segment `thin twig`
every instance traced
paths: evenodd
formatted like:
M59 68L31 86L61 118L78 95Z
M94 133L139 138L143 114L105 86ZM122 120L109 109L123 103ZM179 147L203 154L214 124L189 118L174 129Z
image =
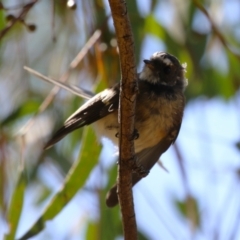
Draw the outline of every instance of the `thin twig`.
M184 165L184 161L183 157L181 153L178 145L176 141L173 145L173 148L176 154L176 155L180 169L181 177L182 175L183 184L185 191L186 195L190 195L190 189L188 184L188 180L186 172Z
M70 84L66 84L64 83L53 79L45 76L35 70L28 67L24 66L24 69L35 76L47 82L51 83L68 91L72 93L77 96L81 97L85 99L89 99L94 96L92 95L94 94L90 94L82 89L76 86Z
M129 19L127 13L127 9L126 2L122 0L109 0L111 10L117 38L119 50L120 62L122 78L121 81L119 112L120 127L119 152L118 184L118 196L123 220L124 240L133 240L137 239L137 229L134 209L132 191L132 170L130 166L131 161L134 159L134 147L133 138L134 126L135 104L137 89L137 77L135 60L134 55L134 45L133 36Z
M210 16L208 12L201 3L197 0L193 0L194 3L201 12L206 16L209 21L211 25L212 30L218 38L224 47L240 61L240 54L237 53L232 50L229 45L225 38L222 34L218 29L214 22Z
M68 69L60 78L60 82L66 82L69 76L70 72L70 70L74 69L80 62L82 60L89 50L95 43L98 40L101 35L101 31L100 30L96 30L78 54L70 64ZM34 122L35 118L36 120L37 115L44 111L52 101L60 89L60 87L56 86L50 91L50 92L43 102L42 103L36 112L32 117L20 130L18 134L21 135L25 135Z
M197 215L194 203L194 199L191 192L189 185L189 181L187 175L186 170L184 166L184 160L180 150L178 144L175 142L173 146L175 151L180 169L181 177L182 175L183 185L185 190L186 196L186 214L190 221L190 228L191 234L193 233L198 223L197 222Z

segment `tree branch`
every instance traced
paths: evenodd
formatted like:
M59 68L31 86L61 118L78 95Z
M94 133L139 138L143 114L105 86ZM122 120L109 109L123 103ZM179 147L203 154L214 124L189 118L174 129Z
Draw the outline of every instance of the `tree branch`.
M129 19L127 13L127 9L126 2L122 0L109 0L109 2L115 27L119 50L121 72L122 76L121 81L119 113L120 126L119 137L119 157L118 180L118 192L119 202L123 219L124 239L129 240L137 239L137 231L133 201L132 190L132 170L130 166L132 161L134 160L134 145L133 140L135 108L135 104L137 89L137 77L134 53L134 45L133 36Z
M2 39L14 25L18 22L22 20L24 20L25 17L29 11L35 4L38 0L33 0L33 1L23 6L21 13L17 17L13 18L11 22L6 26L8 27L6 27L0 31L0 39ZM5 7L4 9L6 9Z

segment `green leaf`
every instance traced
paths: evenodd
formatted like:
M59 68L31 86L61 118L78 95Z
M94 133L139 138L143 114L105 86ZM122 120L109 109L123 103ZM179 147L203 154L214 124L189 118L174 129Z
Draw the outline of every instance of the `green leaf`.
M73 165L65 179L65 182L62 189L58 191L49 204L48 204L43 213L36 222L26 234L19 239L28 239L33 236L37 234L44 229L46 221L53 219L74 196L78 191L80 189L84 186L87 179L92 170L97 163L101 148L97 141L93 130L89 127L85 127L83 140L82 147L81 151L77 160Z
M27 102L23 103L17 108L9 114L6 118L2 120L1 124L2 126L8 124L12 123L14 121L19 121L20 118L30 114L32 114L36 112L38 108L40 103L37 101L25 101Z
M19 174L19 178L16 186L13 193L9 208L7 216L8 224L10 229L9 233L5 236L5 240L10 240L14 239L18 225L20 217L22 210L24 198L24 194L26 185L26 180L25 175L23 170L21 170Z
M108 182L105 187L100 193L99 198L100 202L99 207L99 213L100 217L101 227L99 230L99 239L115 239L120 236L122 235L122 224L121 217L119 213L119 205L113 208L106 208L106 201L105 203L106 194L116 181L117 165L118 164L113 164L113 166L108 170L107 174L108 178ZM104 229L108 229L107 231Z
M184 200L186 201L176 201L176 205L180 213L191 222L194 229L196 229L200 227L200 217L198 204L197 200L194 197L190 196L186 196L188 197Z
M203 88L203 93L208 96L211 97L218 95L223 98L227 99L233 96L234 92L233 83L232 85L231 79L229 82L229 76L228 76L225 74L215 70L211 68L212 69L206 69L203 75L203 80L202 84Z
M95 222L92 222L92 221L88 223L86 236L86 240L98 239L99 233L99 224Z
M155 36L161 38L159 39L164 39L165 37L164 29L163 28L159 23L154 16L155 15L149 15L145 20L145 31Z
M49 197L52 192L52 190L47 186L43 183L41 187L41 190L39 191L39 195L35 202L36 205L39 205L43 203L43 201L44 201Z
M5 10L4 12L1 8L0 15L0 29L3 30L6 26L6 19L5 14L6 16Z

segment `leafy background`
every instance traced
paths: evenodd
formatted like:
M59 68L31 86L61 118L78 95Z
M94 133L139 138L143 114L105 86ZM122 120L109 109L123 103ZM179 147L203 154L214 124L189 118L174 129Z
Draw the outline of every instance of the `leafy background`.
M50 90L54 87L37 79L22 69L25 65L56 79L62 79L68 74L67 82L97 92L119 81L120 75L117 46L108 2L102 0L76 1L77 8L66 7L71 1L52 1L36 0L22 21L18 21L3 34L13 19L11 15L18 16L29 1L1 1L0 22L1 35L0 58L0 210L0 237L5 235L6 239L20 238L30 229L35 222L40 222L29 232L36 233L42 229L41 233L30 239L121 239L122 233L119 208L109 209L105 206L105 194L116 178L116 148L106 140L99 144L91 127L75 131L51 149L43 152L42 147L53 131L57 129L71 113L79 107L83 100L63 90L55 94ZM181 132L177 141L161 158L167 172L156 164L148 177L140 182L134 189L134 197L136 214L140 239L239 239L240 207L239 201L240 143L240 69L240 2L236 0L205 0L200 1L180 0L133 0L127 2L135 40L135 51L139 71L143 67L143 58L149 58L154 51L167 51L187 63L187 76L189 83L186 93L187 104ZM94 41L75 66L70 64L86 43L99 29L102 35ZM45 110L39 108L44 101L48 103ZM47 102L49 93L54 98Z

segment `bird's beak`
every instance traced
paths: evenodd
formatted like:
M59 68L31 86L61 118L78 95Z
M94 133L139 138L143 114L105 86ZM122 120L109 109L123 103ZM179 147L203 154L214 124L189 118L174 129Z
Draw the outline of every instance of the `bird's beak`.
M145 60L147 59L143 60L143 61L146 65L148 67L152 70L154 70L154 66L152 61L150 60Z

